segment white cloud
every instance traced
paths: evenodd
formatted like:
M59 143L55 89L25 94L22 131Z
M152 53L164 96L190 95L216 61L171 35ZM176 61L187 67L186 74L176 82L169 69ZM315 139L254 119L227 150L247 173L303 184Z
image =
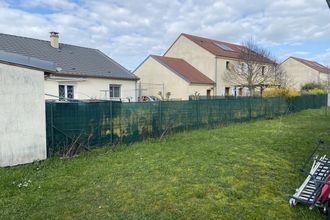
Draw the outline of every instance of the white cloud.
M79 6L75 3L71 1L67 0L34 0L32 1L27 1L22 3L22 6L27 7L37 7L35 6L49 7L53 9L62 9L71 10Z
M0 28L6 33L26 36L44 39L48 39L48 32L55 30L60 32L60 41L83 46L98 48L128 68L133 69L151 53L162 54L170 45L180 33L184 32L234 42L240 42L252 36L264 46L299 45L303 46L306 40L330 40L330 14L325 1L313 0L279 0L275 1L267 0L242 1L238 0L167 0L140 1L122 0L82 0L78 3L67 0L47 0L21 1L21 7L15 6L9 1L0 3ZM49 15L38 11L40 7L50 9Z
M324 53L319 54L313 57L312 58L312 59L317 61L326 66L330 68L330 48L329 48L325 50Z

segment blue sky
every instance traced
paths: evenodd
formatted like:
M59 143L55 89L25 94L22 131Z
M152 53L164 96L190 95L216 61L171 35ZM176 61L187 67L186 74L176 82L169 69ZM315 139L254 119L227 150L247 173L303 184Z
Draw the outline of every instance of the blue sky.
M205 0L79 0L0 0L0 32L48 40L50 31L60 31L60 42L95 48L99 49L130 70L134 70L149 54L162 55L180 33L187 33L235 43L239 43L253 37L259 45L268 49L281 61L290 56L295 56L315 60L326 65L330 65L330 11L327 7L326 0Z

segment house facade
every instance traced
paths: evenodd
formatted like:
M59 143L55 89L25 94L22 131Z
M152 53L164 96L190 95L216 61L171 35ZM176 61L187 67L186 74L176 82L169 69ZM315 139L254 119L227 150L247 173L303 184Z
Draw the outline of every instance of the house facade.
M296 90L301 90L302 86L308 83L313 83L320 84L328 88L329 86L330 69L314 61L304 59L295 57L290 57L282 62L280 66L283 69L290 79L292 81L289 86Z
M3 60L0 53L0 62L17 65L29 66L29 60L37 60L36 62L47 63L47 68L38 68L44 72L44 87L45 99L62 101L74 99L74 100L91 99L135 101L137 97L136 91L138 78L116 62L100 51L95 49L60 43L59 42L59 34L55 32L51 32L50 41L41 40L11 35L5 34L0 34L0 50Z
M228 95L243 96L248 95L248 89L233 85L223 79L230 65L236 65L239 61L240 51L243 46L215 40L191 35L185 34L181 34L172 45L165 53L164 56L169 57L181 58L185 60L197 69L214 81L215 83L212 95L221 96Z
M158 96L160 91L164 95L167 93L171 93L170 98L176 100L186 100L192 95L200 95L205 96L211 94L214 87L215 82L202 73L184 60L176 58L166 57L151 55L134 71L134 74L138 76L141 80L141 85L159 85L160 81L163 85L163 87L154 86L144 87L141 91L140 96L148 95L149 96Z
M241 84L234 85L233 82L229 82L225 79L225 75L229 71L230 67L240 65L241 63L240 57L242 53L243 46L234 44L196 36L186 34L182 33L175 41L165 53L163 57L180 59L183 60L209 79L213 82L213 84L209 84L207 88L199 87L201 89L191 88L185 90L191 90L189 95L193 95L197 93L201 95L214 96L223 96L227 95L240 96L244 96L249 95L249 89ZM181 86L175 82L167 83L167 78L157 77L159 73L156 68L145 70L148 69L143 65L151 65L145 61L134 72L137 76L141 78L141 82L150 83L160 83L171 84L172 87L180 90ZM187 99L187 94L183 93L177 95L183 99ZM264 66L268 68L267 64Z

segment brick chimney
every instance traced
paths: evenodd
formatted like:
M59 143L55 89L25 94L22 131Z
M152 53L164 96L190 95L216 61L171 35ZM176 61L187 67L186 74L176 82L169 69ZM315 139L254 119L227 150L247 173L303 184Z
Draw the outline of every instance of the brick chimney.
M59 48L59 33L57 32L50 32L50 43L53 48Z

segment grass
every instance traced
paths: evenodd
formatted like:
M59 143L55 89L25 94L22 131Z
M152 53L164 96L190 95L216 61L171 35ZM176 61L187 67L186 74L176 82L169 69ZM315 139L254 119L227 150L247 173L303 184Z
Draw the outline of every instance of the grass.
M298 170L320 137L330 142L330 116L325 116L324 110L309 110L281 118L234 125L210 130L199 130L176 134L161 141L153 140L126 146L98 149L71 159L52 158L45 161L17 167L0 169L0 219L319 219L324 218L317 209L311 211L304 204L293 208L288 206L288 197L303 181L304 177Z

